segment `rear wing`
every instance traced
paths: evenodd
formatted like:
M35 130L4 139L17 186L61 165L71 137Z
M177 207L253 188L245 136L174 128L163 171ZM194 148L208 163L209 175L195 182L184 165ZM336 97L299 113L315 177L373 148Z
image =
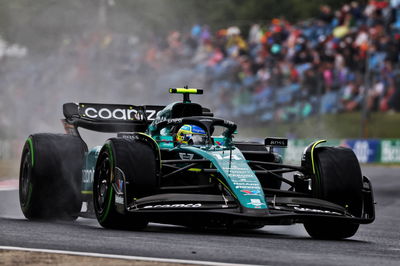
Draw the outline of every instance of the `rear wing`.
M65 103L63 106L63 112L65 117L64 126L67 132L75 134L78 127L101 132L107 132L111 133L116 132L144 132L152 121L156 119L157 113L165 108L165 106L153 105L149 105L137 106L133 105L111 104L85 103ZM205 116L213 116L213 115L208 108L202 108L202 114Z
M102 132L122 132L145 131L150 123L156 118L156 114L166 106L149 105L139 106L132 105L110 104L84 103L67 103L63 105L63 111L65 118L65 124L67 131L72 127L76 129L78 127L86 128L87 129Z

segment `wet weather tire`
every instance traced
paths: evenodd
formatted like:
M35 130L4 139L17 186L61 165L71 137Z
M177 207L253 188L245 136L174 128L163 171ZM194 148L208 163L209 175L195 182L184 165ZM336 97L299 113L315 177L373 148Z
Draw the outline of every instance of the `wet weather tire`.
M97 219L103 228L108 228L128 230L139 230L145 228L148 223L147 218L139 214L125 211L124 204L131 204L134 198L138 198L149 195L158 188L158 181L156 173L157 169L155 152L151 146L142 141L120 138L112 138L107 141L100 152L97 162L94 178L93 193L94 207ZM115 179L116 175L125 176L125 189L121 182L117 185ZM121 196L117 196L117 187L124 193L123 200L128 202L121 203ZM120 197L120 203L116 203L116 197Z
M19 196L21 209L25 217L29 219L56 219L71 220L76 219L80 211L82 202L80 193L81 179L81 173L86 145L79 137L61 134L48 134L44 133L31 135L26 142L23 149L20 167L19 190Z
M362 213L363 200L362 191L362 175L359 163L354 153L351 149L342 147L318 147L315 151L316 177L313 183L313 191L315 197L335 203L345 208L351 214L356 217L361 217ZM313 238L322 239L341 239L351 237L357 232L359 225L345 221L317 220L319 221L308 222L304 224L306 230Z

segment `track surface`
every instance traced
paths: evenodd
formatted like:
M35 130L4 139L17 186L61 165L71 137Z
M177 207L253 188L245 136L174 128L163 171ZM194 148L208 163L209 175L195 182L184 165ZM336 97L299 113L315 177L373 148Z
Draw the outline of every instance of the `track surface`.
M32 222L25 220L19 208L18 191L0 191L0 246L10 246L64 250L112 254L220 262L250 264L277 265L400 265L400 168L363 167L363 173L371 178L374 187L376 206L376 219L373 224L361 226L357 234L352 239L341 241L320 241L309 238L302 225L284 226L267 226L262 229L232 233L216 231L198 232L181 227L155 224L151 224L144 232L132 232L101 229L96 220L80 218L75 222L71 223L55 222L50 223L42 222Z

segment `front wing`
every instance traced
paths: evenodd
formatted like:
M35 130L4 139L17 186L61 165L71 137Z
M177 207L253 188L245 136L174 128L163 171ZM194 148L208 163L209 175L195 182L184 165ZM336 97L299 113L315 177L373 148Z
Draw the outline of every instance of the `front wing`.
M302 223L314 220L327 220L346 221L351 223L364 224L373 222L375 218L373 193L371 185L368 179L364 176L364 187L363 191L364 201L362 213L361 217L356 217L352 215L343 207L327 201L310 197L287 197L267 196L268 209L252 209L241 206L235 198L231 196L199 194L159 194L139 199L131 206L125 206L125 213L129 214L142 215L150 221L175 224L190 225L202 225L217 226L231 224L256 224L260 225L277 224L285 224ZM122 206L123 201L116 200L116 204L120 203Z

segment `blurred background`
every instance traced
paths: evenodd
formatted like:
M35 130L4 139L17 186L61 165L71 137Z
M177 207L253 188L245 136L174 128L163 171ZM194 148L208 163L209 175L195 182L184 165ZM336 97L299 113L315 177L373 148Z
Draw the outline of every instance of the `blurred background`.
M400 22L400 0L362 1L320 0L201 0L72 0L66 1L44 0L0 0L0 159L19 157L22 143L29 134L40 132L61 132L62 104L66 102L95 102L137 104L166 104L179 98L167 94L167 88L187 86L205 89L205 96L193 96L193 100L211 108L217 116L233 120L239 124L239 136L243 138L262 138L266 136L290 137L291 153L285 156L300 159L299 155L310 139L329 138L331 143L345 145L353 148L361 162L400 163L400 157Z

